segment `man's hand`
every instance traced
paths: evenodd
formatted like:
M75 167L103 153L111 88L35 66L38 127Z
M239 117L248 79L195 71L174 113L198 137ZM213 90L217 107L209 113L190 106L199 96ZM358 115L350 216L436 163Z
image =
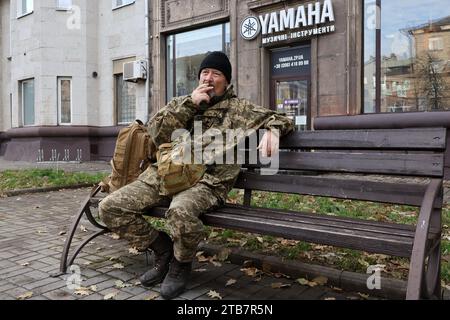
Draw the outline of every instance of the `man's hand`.
M209 104L211 98L208 92L214 89L214 87L207 84L202 84L194 90L191 95L193 101L195 105L200 106L200 102L204 101Z
M268 130L264 135L259 146L258 145L258 150L261 150L263 158L264 157L270 157L275 154L279 152L279 131L277 130L272 131Z

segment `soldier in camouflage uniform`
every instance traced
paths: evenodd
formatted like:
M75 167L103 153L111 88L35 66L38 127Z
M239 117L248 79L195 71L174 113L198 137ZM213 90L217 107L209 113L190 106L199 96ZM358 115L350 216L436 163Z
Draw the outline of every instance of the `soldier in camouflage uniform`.
M216 164L209 166L200 181L192 187L172 196L165 196L161 189L161 179L158 175L157 164L151 166L135 181L105 198L100 204L100 216L111 230L129 241L131 245L140 250L152 249L155 254L155 266L140 277L141 282L145 287L150 287L162 281L161 294L166 299L174 298L184 291L191 271L192 262L198 245L205 235L204 227L199 217L205 212L224 204L240 172L240 165ZM200 66L199 77L199 86L190 96L174 98L167 106L159 111L149 122L149 133L155 146L170 142L173 131L182 128L191 130L194 118L201 115L203 129L218 129L223 132L228 129L269 129L262 140L263 153L269 155L277 149L269 142L275 140L270 129L277 129L282 136L294 129L290 119L273 111L255 105L245 100L237 98L229 84L231 80L231 65L226 55L220 52L213 52L206 57ZM146 210L162 204L170 204L166 214L168 228L170 232L170 236L151 227L141 214Z

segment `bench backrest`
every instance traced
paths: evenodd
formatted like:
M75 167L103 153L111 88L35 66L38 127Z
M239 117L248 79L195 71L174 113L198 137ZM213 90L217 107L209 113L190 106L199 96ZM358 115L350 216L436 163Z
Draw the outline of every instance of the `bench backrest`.
M442 178L444 174L444 159L446 144L446 128L418 128L416 129L387 129L296 132L282 138L279 160L279 174L266 176L254 172L261 165L246 165L237 182L235 188L246 189L245 203L249 204L251 195L250 190L278 192L373 201L420 206L426 186L423 182L415 181L411 183L388 181L382 178L376 180L358 179L357 174L366 174L386 176L404 176L416 178ZM351 173L353 178L332 177L320 175L320 173Z

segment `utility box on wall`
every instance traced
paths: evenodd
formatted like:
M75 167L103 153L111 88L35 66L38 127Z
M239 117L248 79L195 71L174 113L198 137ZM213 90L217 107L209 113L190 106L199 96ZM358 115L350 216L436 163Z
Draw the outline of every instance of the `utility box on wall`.
M147 64L145 60L138 60L136 61L135 61L124 63L123 68L123 75L124 81L134 82L138 82L140 80L145 80L147 77Z

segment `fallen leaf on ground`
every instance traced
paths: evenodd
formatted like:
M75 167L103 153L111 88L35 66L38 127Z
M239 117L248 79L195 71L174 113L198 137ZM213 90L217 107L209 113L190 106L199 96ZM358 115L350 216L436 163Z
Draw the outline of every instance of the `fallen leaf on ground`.
M262 237L257 237L257 239L260 243L264 243L264 241Z
M368 299L369 297L369 295L367 294L358 293L358 295L364 299Z
M129 254L134 255L140 255L140 252L135 248L129 248Z
M119 238L121 237L117 234L114 233L109 235L112 239L117 240L121 239Z
M63 231L59 232L60 237L61 235L65 235L66 233L66 231Z
M119 292L117 291L115 292L113 292L108 294L104 296L104 300L111 300L115 298L118 294Z
M328 278L321 276L315 278L311 281L317 283L318 285L322 285L322 286L328 283Z
M363 266L367 268L371 265L366 261L362 259L358 259L358 263L359 263Z
M85 226L81 225L80 228L81 231L84 232L88 232L88 230Z
M217 260L223 262L227 260L229 256L232 251L232 250L228 248L224 248L219 252L217 256Z
M202 255L198 255L200 256L197 256L198 262L209 262L210 260L210 259Z
M244 268L248 268L253 266L253 261L251 260L246 260L245 262L244 260L243 266Z
M28 266L31 264L28 262L26 262L20 265L22 266L26 267L24 266Z
M217 292L212 290L207 293L207 294L210 298L215 299L223 300L222 299L222 298L220 294Z
M239 270L243 272L248 276L253 277L255 277L260 273L262 272L258 269L253 267L254 268L243 268Z
M129 287L132 287L133 285L125 283L122 281L121 280L117 280L116 282L115 280L115 285L116 287L121 289Z
M220 267L223 265L221 263L213 260L210 260L211 263L216 267Z
M196 253L196 257L203 255L204 255L204 251L200 251Z
M301 278L299 279L297 279L296 282L297 282L301 285L312 287L316 287L318 284L317 282L306 280L308 279Z
M144 299L144 300L149 301L154 300L160 296L159 294L155 293L156 294L152 294Z
M238 280L233 279L229 279L226 284L225 286L227 287L230 286L234 285L237 281Z
M18 300L25 300L31 298L33 296L33 292L27 292L17 297Z
M89 287L90 290L94 292L97 292L97 286L95 285L93 285Z
M209 238L214 238L218 236L220 234L217 232L212 232L209 234Z
M84 287L77 289L74 291L74 295L81 296L88 296L92 294L93 293L89 288L85 288Z
M279 289L291 287L291 284L281 283L272 283L271 285L272 289Z
M118 263L116 264L115 264L110 268L117 269L123 269L124 267L122 264Z

